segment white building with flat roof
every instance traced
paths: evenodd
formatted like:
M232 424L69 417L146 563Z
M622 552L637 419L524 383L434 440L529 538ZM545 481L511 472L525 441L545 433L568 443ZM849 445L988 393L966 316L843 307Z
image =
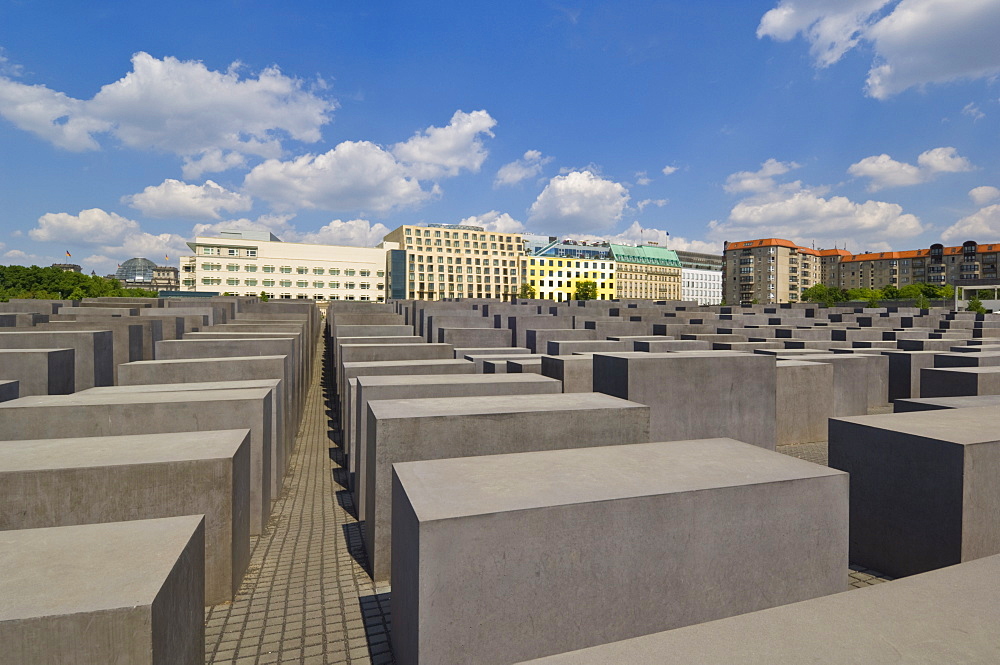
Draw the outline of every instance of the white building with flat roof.
M386 297L386 250L396 247L391 243L383 243L383 247L370 248L283 242L271 233L246 231L223 231L218 236L197 238L188 244L194 254L180 258L180 289L188 291L208 291L241 295L259 295L263 292L271 299L346 300L384 302Z

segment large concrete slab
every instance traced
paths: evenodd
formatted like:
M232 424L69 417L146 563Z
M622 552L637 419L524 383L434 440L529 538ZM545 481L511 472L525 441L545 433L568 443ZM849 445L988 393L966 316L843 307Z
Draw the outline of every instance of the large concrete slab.
M0 404L0 441L161 433L180 433L194 431L249 428L251 432L251 486L251 535L260 535L269 513L272 498L270 492L271 456L271 434L272 390L268 389L211 390L210 391L120 394L77 393L73 395L28 397Z
M650 437L655 440L669 441L721 437L728 437L773 450L777 442L776 419L776 362L774 357L721 351L690 353L654 353L636 352L593 355L595 391L649 405L651 409Z
M986 406L1000 406L1000 395L986 395L980 396L943 397L939 398L916 398L897 400L894 404L894 413L900 413L914 411L922 411L942 409L955 409L972 408Z
M1000 552L1000 487L995 480L1000 474L1000 412L994 406L879 415L830 420L829 465L850 473L851 529L851 561L896 577L919 573Z
M1000 395L1000 365L988 366L935 368L925 368L921 370L921 382L920 397L948 397L990 395Z
M70 348L74 350L74 384L76 391L97 386L108 386L114 384L113 340L111 332L98 330L80 331L32 331L14 332L0 331L0 349L55 349Z
M244 429L170 434L141 434L125 436L9 441L0 444L0 502L5 508L0 514L0 531L78 525L188 515L205 515L205 603L211 605L231 601L241 582L250 558L249 512L250 432Z
M122 522L0 532L0 557L4 572L0 577L0 665L24 665L30 663L123 663L145 665L172 663L191 665L204 663L204 521L200 515Z
M614 662L635 665L687 665L697 663L756 665L800 665L807 662L833 665L882 664L1000 663L1000 642L996 641L995 626L1000 619L1000 557L990 557L884 584L674 630L662 632L530 661L531 665L606 665Z
M885 350L880 352L888 358L888 398L890 402L900 399L920 396L920 375L923 368L934 366L936 351L915 351Z
M370 401L393 399L412 399L535 394L554 394L562 392L562 384L557 380L532 374L505 374L493 375L471 374L448 375L368 376L357 377L357 391L352 401L353 405L348 448L350 452L349 469L355 476L355 492L359 520L365 520L366 506L361 499L365 496L367 469L367 446L359 444L367 442L368 432L367 406Z
M776 366L776 415L777 445L798 444L825 440L827 436L828 420L833 414L833 366L829 364L796 360L778 360Z
M375 580L386 580L390 575L391 501L391 466L398 462L556 449L627 444L648 441L650 407L598 393L554 394L368 401L365 541Z
M593 392L593 354L576 354L571 355L550 356L550 355L542 356L541 367L542 375L560 380L563 387L563 392L569 393L580 392Z
M652 633L843 591L847 557L847 474L728 439L714 439L539 452L398 464L394 467L392 603L394 653L399 664L468 662L500 664Z
M8 401L18 399L19 395L19 382L16 380L0 380L0 402Z
M75 388L74 349L0 349L0 379L17 380L20 384L20 396L55 394L71 394Z

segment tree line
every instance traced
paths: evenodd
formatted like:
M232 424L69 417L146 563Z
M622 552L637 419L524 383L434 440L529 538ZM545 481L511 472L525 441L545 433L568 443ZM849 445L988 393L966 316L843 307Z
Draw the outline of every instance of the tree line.
M55 267L47 267L10 265L12 266L0 266L0 303L13 299L60 299L77 300L96 297L157 297L158 291L136 288L123 288L118 280L63 270Z

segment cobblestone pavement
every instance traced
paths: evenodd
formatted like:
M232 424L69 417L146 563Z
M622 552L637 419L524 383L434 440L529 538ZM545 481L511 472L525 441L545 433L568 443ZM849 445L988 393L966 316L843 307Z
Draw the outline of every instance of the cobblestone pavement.
M264 535L252 538L251 562L234 602L206 608L206 663L250 665L278 663L387 665L393 662L388 638L390 627L388 588L376 588L367 572L361 533L341 463L343 458L332 437L338 425L334 398L324 392L325 379L324 354L319 351L295 448L282 492L275 503ZM778 447L779 452L827 465L827 443L823 442ZM871 586L891 579L877 572L852 565L848 573L848 588Z
M364 559L361 535L339 460L343 459L330 438L336 416L322 388L323 352L318 352L303 418L283 491L274 505L265 533L252 539L251 562L234 602L206 608L206 663L268 664L272 663L327 664L387 664L393 662L388 641L389 618L388 594L376 589L361 563Z

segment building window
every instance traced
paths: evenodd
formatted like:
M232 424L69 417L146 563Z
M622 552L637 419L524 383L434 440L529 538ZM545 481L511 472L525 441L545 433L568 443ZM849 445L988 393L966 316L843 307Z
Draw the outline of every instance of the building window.
M203 247L201 252L202 254L207 256L216 255L216 248L212 247Z
M345 275L348 276L355 276L356 272L354 269L346 269L345 271Z
M234 248L229 248L228 251L228 256L234 257L239 255L239 253L238 249Z
M345 288L349 290L353 290L355 287L355 283L353 282L346 282L345 284Z
M228 264L227 266L227 270L231 272L239 271L239 267L240 268L238 264Z
M377 273L377 277L384 277L385 271L383 270L378 270Z
M292 271L291 267L287 266L283 266L279 268L280 272L286 274L290 274Z
M338 282L329 282L329 288L340 288L340 283Z
M262 267L262 271L265 273L274 273L275 271L275 266L266 265Z
M313 284L313 288L323 288L325 287L325 283L321 281L314 281Z
M279 282L279 286L287 288L291 286L291 280L282 280Z
M245 281L245 285L248 286L256 286L258 282L256 279L248 279L246 280Z
M333 269L330 269L328 274L332 276L338 275L340 274L340 270L335 268L331 268Z
M235 278L228 278L226 282L228 286L229 285L232 286L236 286L239 284L239 280Z
M246 272L256 272L257 270L257 266L255 265L245 265L244 268Z
M262 281L262 285L266 287L272 287L275 285L275 281L272 279L265 279Z
M370 289L370 283L367 282L363 282L359 285L361 289Z
M324 273L324 269L322 268L314 268L313 270L313 274L318 275L323 275Z
M255 249L247 249L245 254L249 257L253 257L253 258L257 257L257 250Z
M370 276L371 272L370 270L361 270L360 272L360 276L365 277L366 277Z
M296 270L297 274L308 274L308 268L306 267L298 266Z

